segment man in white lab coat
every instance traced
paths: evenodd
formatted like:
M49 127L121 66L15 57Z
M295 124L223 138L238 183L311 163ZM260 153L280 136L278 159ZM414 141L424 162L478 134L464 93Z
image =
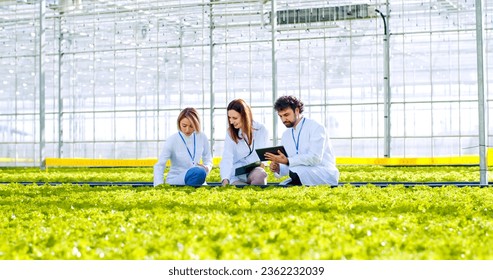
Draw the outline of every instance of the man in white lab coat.
M278 114L281 120L288 129L282 135L281 143L285 148L287 155L282 154L279 150L277 154L269 153L265 154L267 160L271 160L270 169L279 176L289 175L289 178L283 184L296 185L320 185L324 184L333 185L338 185L339 173L335 163L335 157L332 150L332 146L328 135L324 126L312 119L308 119L302 115L304 109L304 105L302 101L293 96L282 96L275 102L274 107Z

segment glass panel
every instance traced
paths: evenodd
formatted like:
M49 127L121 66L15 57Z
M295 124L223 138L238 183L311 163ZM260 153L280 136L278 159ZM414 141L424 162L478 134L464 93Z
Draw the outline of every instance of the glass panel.
M0 141L0 154L16 159L14 165L36 165L39 157L40 76L44 74L45 118L45 154L52 157L61 149L63 157L157 157L159 148L169 135L176 132L176 117L183 107L197 107L203 120L203 128L214 144L214 156L220 156L227 122L225 108L233 98L244 98L252 107L256 119L267 126L273 138L279 138L285 128L271 108L275 97L288 94L300 97L306 103L306 116L319 120L327 127L339 156L382 156L384 143L384 95L387 78L390 84L391 157L477 154L479 128L478 113L478 85L474 1L390 1L389 77L384 77L385 51L383 19L373 10L387 11L386 1L353 1L349 4L359 12L343 13L349 1L277 0L277 10L282 13L273 35L270 20L271 1L116 1L105 1L65 1L67 5L58 6L52 1L47 1L44 35L43 62L39 62L39 1L0 1ZM484 21L485 89L493 88L493 63L493 21ZM491 18L493 7L492 1L484 1L483 18ZM493 131L493 120L489 120L489 139ZM273 92L273 74L277 81L277 92ZM491 100L493 92L487 90L487 95ZM278 131L272 131L276 120Z
M463 153L456 153L461 150L460 149L460 138L456 137L442 137L438 138L433 138L433 152L434 156L458 156L462 154Z
M351 137L351 126L352 128L351 119L351 106L331 106L327 109L329 110L329 132L332 138L348 137L347 138Z
M352 153L352 149L351 140L345 139L334 139L332 138L331 140L333 148L334 153L336 157L349 157L353 156Z
M410 137L404 139L404 156L407 157L424 157L428 156L432 154L432 139L430 138L410 138Z
M352 149L353 153L352 156L355 157L377 157L378 143L377 139L372 138L374 139L353 139L352 142Z
M433 134L436 136L456 136L460 135L460 118L459 103L434 103L432 108L433 130Z
M377 105L355 105L351 107L352 109L352 118L353 122L351 123L352 135L354 137L366 137L377 136L378 132L378 124ZM353 120L358 120L356 122Z
M408 103L404 105L405 117L405 135L413 137L416 136L431 136L432 130L431 104L412 103Z
M117 122L119 127L126 126L122 121L121 116L118 116L121 118L117 118L116 113L94 113L94 141L115 141ZM123 134L123 130L119 132ZM82 132L86 131L83 128ZM130 132L131 134L131 129Z

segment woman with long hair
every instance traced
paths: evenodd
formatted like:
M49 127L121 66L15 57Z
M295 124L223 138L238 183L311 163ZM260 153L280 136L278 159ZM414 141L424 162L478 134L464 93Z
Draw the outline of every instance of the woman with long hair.
M236 185L244 184L261 185L266 185L267 174L255 150L259 148L263 148L268 146L268 132L264 125L253 120L252 112L250 106L242 99L235 99L229 103L227 109L228 123L228 127L225 139L224 148L222 158L220 165L220 173L223 185L231 184ZM241 174L237 169L256 162L259 162L258 166Z

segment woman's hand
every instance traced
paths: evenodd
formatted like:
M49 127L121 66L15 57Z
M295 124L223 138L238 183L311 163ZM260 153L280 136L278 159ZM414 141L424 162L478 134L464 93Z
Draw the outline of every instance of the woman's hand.
M223 187L224 186L229 185L229 183L230 183L228 179L223 179L222 182Z
M278 163L272 162L271 162L269 166L271 171L275 173L279 173L280 171L280 167Z

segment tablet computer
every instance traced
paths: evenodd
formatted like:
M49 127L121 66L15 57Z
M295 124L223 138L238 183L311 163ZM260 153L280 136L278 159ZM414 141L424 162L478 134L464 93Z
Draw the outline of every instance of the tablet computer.
M254 169L257 167L261 166L261 162L260 161L256 161L256 162L251 163L244 166L239 167L235 169L235 176L239 176L240 175L249 173Z
M264 155L266 153L278 154L278 150L279 150L286 156L288 156L284 146L274 146L272 147L263 148L259 149L256 149L256 152L261 162L262 161L266 161L266 159Z

